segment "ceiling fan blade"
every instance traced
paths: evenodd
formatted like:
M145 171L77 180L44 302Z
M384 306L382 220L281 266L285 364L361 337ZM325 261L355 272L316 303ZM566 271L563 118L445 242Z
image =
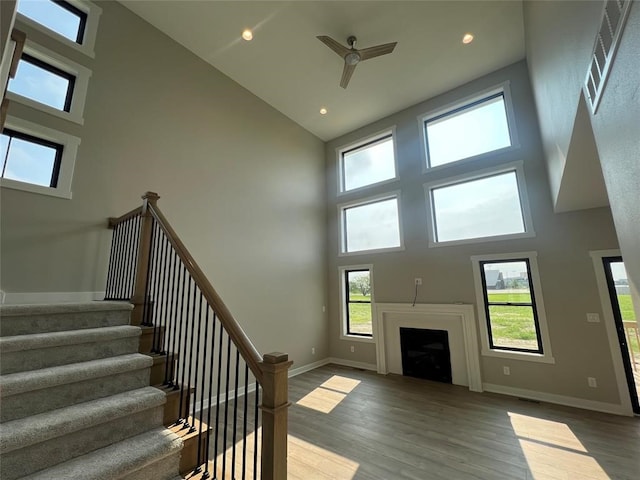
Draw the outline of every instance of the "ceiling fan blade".
M355 69L356 65L357 64L350 65L345 62L342 76L341 80L340 85L342 88L346 89L348 84Z
M362 49L358 51L361 57L361 61L387 54L392 53L394 49L398 42L394 42L371 47Z
M339 43L330 37L328 36L317 36L316 38L323 42L326 45L336 53L342 57L348 54L351 50L344 46Z

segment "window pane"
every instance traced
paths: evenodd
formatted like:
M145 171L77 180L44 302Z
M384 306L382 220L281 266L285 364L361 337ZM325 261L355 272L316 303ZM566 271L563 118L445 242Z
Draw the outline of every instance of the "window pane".
M524 349L538 351L539 349L536 333L536 329L533 311L533 307L529 306L506 306L494 305L489 307L489 311L491 331L494 347L502 347Z
M39 144L13 137L9 147L7 160L3 173L3 178L49 187L51 184L52 176L56 161L57 149ZM3 145L7 140L7 136L3 134Z
M425 125L428 148L429 167L441 165L510 146L511 142L503 94L475 105L435 119L426 121Z
M80 43L82 39L78 38L86 18L86 15L81 15L74 13L50 0L19 0L17 11L36 22L61 35L75 42Z
M511 234L524 233L525 229L516 176L515 171L462 183L431 189L436 230L436 241L440 242Z
M344 209L344 222L346 245L346 252L351 252L396 247L400 247L400 237L398 213L398 204L397 197L376 202Z
M344 153L342 157L343 165L344 185L342 190L347 191L376 183L396 177L393 144L393 139L390 137L379 142Z
M348 287L348 333L355 334L372 335L371 289L370 272L368 271L347 271ZM370 302L368 303L350 303L352 302Z
M69 110L65 104L70 86L70 80L39 66L34 64L23 58L20 60L15 78L10 80L8 86L8 90L15 93L60 110Z
M628 277L625 266L623 262L611 262L610 264L611 273L617 295L619 306L623 321L634 321L636 318L631 297L631 292Z
M532 303L527 271L527 264L523 261L518 262L498 263L490 263L484 264L484 272L487 292L487 299L491 302Z

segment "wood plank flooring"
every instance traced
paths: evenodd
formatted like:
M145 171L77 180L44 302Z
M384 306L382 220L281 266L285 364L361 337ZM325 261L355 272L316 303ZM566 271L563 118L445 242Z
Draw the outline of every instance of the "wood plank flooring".
M640 419L616 416L557 406L533 403L494 394L469 392L467 388L393 375L382 376L375 373L329 365L290 379L289 452L289 480L366 480L435 479L458 480L477 479L500 480L590 480L599 479L640 480Z

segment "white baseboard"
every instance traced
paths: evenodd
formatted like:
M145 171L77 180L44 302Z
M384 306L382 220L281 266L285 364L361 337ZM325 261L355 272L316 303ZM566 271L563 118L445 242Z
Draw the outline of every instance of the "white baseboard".
M566 396L523 389L493 384L487 383L483 383L483 387L484 391L544 402L595 411L606 413L628 416L633 416L633 412L626 409L621 405Z
M329 357L327 363L328 364L334 364L360 369L373 371L377 372L377 365L368 363L360 362L334 357Z
M65 303L88 302L99 300L103 300L105 295L104 291L100 292L34 292L18 293L2 292L1 299L3 304L12 305L27 304L25 305L38 304L52 304Z
M289 370L288 375L289 378L299 375L331 363L330 358L327 358L299 367Z

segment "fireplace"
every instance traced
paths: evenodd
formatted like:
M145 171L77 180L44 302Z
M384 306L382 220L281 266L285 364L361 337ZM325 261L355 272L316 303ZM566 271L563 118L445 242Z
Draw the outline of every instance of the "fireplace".
M406 328L422 330L427 329L447 332L452 384L466 386L473 391L482 392L482 381L480 369L480 360L473 304L415 304L374 303L373 329L376 352L377 372L383 374L391 373L402 375L403 371L400 334L400 329Z
M448 332L444 330L440 330L400 327L400 337L403 375L447 383L452 383L452 376Z

